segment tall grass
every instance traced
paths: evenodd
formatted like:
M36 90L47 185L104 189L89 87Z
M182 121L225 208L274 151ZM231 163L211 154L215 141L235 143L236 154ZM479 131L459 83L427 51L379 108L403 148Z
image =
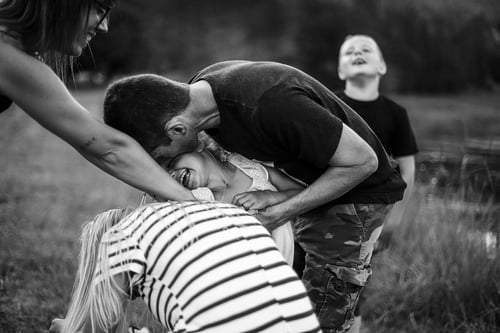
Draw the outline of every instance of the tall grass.
M0 160L0 332L41 332L49 327L52 318L64 316L76 270L78 241L81 225L103 210L137 204L141 193L107 175L86 161L68 145L42 128L18 109L13 108L1 114L0 127L0 149L2 156ZM94 93L80 96L88 99L91 112L98 112L99 95Z
M0 262L0 332L40 332L48 328L51 318L64 316L74 278L80 226L98 213L108 209L136 205L141 194L90 165L65 143L43 129L19 110L10 110L0 115ZM369 300L365 306L365 320L370 328L369 332L476 332L480 333L500 331L499 307L500 303L500 255L497 248L487 248L482 238L486 231L493 230L499 219L498 203L491 199L496 185L489 180L484 186L460 175L471 174L470 169L460 169L454 174L447 169L432 173L428 168L420 172L413 204L405 221L397 230L390 248L374 259L374 275L367 293ZM469 125L479 117L492 126L481 126L485 136L499 136L494 133L487 134L489 128L497 128L499 115L496 111L500 99L496 96L475 98L471 97L442 99L407 96L403 102L407 105L418 137L430 138L432 131L426 130L446 122L451 111ZM100 116L103 91L77 92L78 99L90 110ZM145 324L158 332L162 331L142 304L137 301L132 316L137 325ZM490 176L479 179L498 178L499 168L495 167L490 170ZM453 110L448 109L448 101L452 101Z
M493 197L485 199L478 187L490 187L489 182L471 185L470 180L462 175L460 184L439 186L440 182L433 177L428 185L420 183L413 197L413 204L403 223L396 230L390 248L374 259L374 274L367 291L368 297L363 314L370 327L370 332L500 332L500 262L499 233L495 226L500 216L500 209Z

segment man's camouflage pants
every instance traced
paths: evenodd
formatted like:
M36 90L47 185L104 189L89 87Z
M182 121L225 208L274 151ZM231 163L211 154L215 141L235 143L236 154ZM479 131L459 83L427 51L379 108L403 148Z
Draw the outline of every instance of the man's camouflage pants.
M382 230L384 222L393 205L389 204L340 204L329 206L322 206L303 215L297 219L295 226L297 240L306 252L306 261L304 273L302 278L314 307L324 333L339 332L347 332L353 321L354 317L353 313L361 291L372 273L370 263L374 246Z

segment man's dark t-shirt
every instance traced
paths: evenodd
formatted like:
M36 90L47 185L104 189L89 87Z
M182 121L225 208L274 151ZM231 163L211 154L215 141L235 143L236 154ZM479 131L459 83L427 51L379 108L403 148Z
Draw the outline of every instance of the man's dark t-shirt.
M4 111L11 106L12 102L9 98L0 94L0 113Z
M265 62L229 61L212 65L200 71L191 79L190 84L203 79L210 83L220 114L220 127L207 130L224 148L261 161L273 161L276 167L282 168L290 175L310 184L316 180L328 168L328 163L338 146L342 130L342 123L346 124L365 140L376 152L379 162L378 170L368 178L332 203L391 203L401 200L406 185L395 169L395 164L388 156L379 140L362 118L355 112L341 108L337 103L334 94L315 79L295 68L277 63Z
M409 120L406 110L401 106L385 96L379 96L376 100L370 101L361 101L355 100L349 97L342 91L336 93L339 97L355 110L368 124L376 134L389 154L394 157L400 157L404 156L415 155L418 151L416 140L412 129Z

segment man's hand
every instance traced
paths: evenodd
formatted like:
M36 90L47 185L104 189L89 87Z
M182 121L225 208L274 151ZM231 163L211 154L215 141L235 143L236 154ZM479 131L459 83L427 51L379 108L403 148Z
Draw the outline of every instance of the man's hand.
M278 206L271 206L263 210L259 210L255 216L263 225L265 227L271 232L273 230L286 223L289 219L285 217L283 213L274 207Z

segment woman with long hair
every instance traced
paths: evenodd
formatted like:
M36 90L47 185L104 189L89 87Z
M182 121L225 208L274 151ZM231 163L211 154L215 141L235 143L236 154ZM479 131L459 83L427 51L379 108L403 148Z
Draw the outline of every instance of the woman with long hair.
M253 217L240 208L226 203L187 201L149 204L131 211L113 210L99 215L84 227L78 272L70 305L65 320L60 320L51 328L51 332L115 332L128 326L124 324L128 299L141 297L155 317L171 332L320 332L319 325L303 285L276 247L268 231Z
M107 126L101 121L93 116L72 97L62 80L71 68L72 60L79 55L97 33L108 32L108 13L115 4L115 0L1 0L0 5L0 113L14 103L44 127L71 145L85 158L106 172L148 193L159 197L180 200L193 199L191 193L176 182L145 152L139 144L128 136Z

